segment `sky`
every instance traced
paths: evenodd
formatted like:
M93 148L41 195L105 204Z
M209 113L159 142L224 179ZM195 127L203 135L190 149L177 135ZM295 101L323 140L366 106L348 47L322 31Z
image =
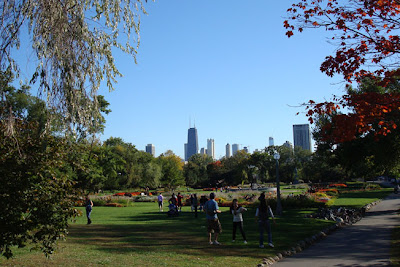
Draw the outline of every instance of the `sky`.
M201 1L187 0L158 0L145 3L148 15L141 15L140 43L136 65L133 58L119 52L114 54L116 64L123 76L115 86L116 90L110 93L104 84L99 92L109 101L112 112L106 116L106 129L100 138L104 141L110 137L118 137L144 151L147 144L155 145L156 156L170 150L184 159L184 145L187 141L188 128L195 126L198 132L199 149L207 146L207 138L215 139L215 157L220 158L225 156L225 144L240 144L240 148L247 146L251 152L268 147L269 137L273 137L276 146L288 141L293 143L293 124L304 124L308 122L301 104L309 100L322 101L331 99L332 95L343 95L344 87L341 77L331 78L320 72L319 68L324 58L335 51L335 46L327 42L325 31L307 30L288 39L283 26L287 9L296 1L236 0L205 0Z

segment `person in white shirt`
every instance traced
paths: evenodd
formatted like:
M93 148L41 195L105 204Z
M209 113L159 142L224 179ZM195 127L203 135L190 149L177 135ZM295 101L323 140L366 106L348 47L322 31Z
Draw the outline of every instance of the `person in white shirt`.
M158 201L159 209L162 213L163 210L163 200L164 198L161 192L158 197Z
M244 243L247 244L247 240L243 229L243 218L242 213L246 211L247 211L247 209L243 207L239 207L237 199L234 199L231 206L230 210L233 216L233 225L232 242L235 242L237 226L239 229L241 233L244 240Z

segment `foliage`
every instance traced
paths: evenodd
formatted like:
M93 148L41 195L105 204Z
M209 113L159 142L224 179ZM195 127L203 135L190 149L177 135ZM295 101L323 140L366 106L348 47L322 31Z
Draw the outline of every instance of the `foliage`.
M183 167L183 171L185 179L186 185L194 187L197 187L208 186L208 182L207 165L213 162L212 156L199 154L193 154L189 159L188 163Z
M349 88L350 97L357 97L360 101L357 100L355 103L363 102L354 108L350 108L348 114L341 114L335 111L329 113L319 110L314 113L310 113L317 122L313 134L316 139L317 147L317 154L322 155L327 159L331 158L335 159L333 164L339 164L347 172L346 176L354 177L358 177L366 179L381 175L398 174L400 167L399 157L400 135L399 129L389 129L384 125L384 121L396 124L400 123L399 118L399 111L394 109L387 109L388 107L378 107L371 102L379 103L378 106L383 104L382 99L388 97L388 92L392 92L399 91L399 83L393 83L385 89L369 79L365 79L357 88ZM369 94L368 98L362 98L365 94ZM351 118L359 122L353 123Z
M21 44L20 35L26 29L31 38L24 38L30 41L33 53L36 58L36 69L32 77L31 82L39 81L40 87L50 109L62 114L65 127L78 133L86 133L99 118L98 106L99 102L96 93L102 80L106 79L107 86L112 91L116 76L121 76L115 64L113 53L115 48L130 55L135 59L139 43L140 13L145 11L141 0L127 1L111 1L101 0L79 1L71 0L59 1L37 0L33 1L21 0L4 1L0 6L0 70L11 68L14 72L19 70L15 57Z
M335 55L326 57L321 66L321 70L331 77L336 73L342 74L347 82L356 81L360 84L367 78L377 85L387 88L398 83L399 73L399 61L397 55L400 50L399 39L397 32L400 25L400 4L395 0L370 1L366 0L343 1L335 0L303 0L288 9L289 18L284 23L284 27L288 29L287 36L292 36L295 29L302 33L304 28L321 28L333 33L332 41L337 41L338 48ZM400 103L399 91L388 90L384 92L366 91L359 94L350 93L341 97L336 97L331 101L320 103L309 101L307 108L310 122L314 122L312 116L316 114L328 114L336 113L340 107L350 110L349 114L336 114L331 122L325 124L324 136L335 144L349 141L369 133L379 136L386 136L396 130L399 123L398 119Z
M393 77L399 76L398 67L398 60L397 55L400 50L400 41L397 31L400 25L399 17L400 15L400 6L397 0L382 0L378 1L360 0L341 1L337 0L302 0L287 10L289 16L288 20L284 21L284 26L287 30L286 35L290 37L296 28L300 33L305 28L321 28L334 33L332 40L337 40L338 48L334 56L327 56L321 66L321 71L325 72L327 75L332 76L336 73L341 73L346 81L351 81L352 79L359 81L365 77L376 77L383 76L382 84L390 83ZM367 67L372 65L376 67L372 69L363 67Z
M161 184L168 188L175 188L180 185L184 185L183 168L183 164L182 159L173 153L173 152L169 150L159 156L157 160L161 167Z
M32 243L39 247L47 255L53 254L56 241L65 237L68 232L67 228L69 219L77 214L77 210L73 208L76 194L72 182L66 174L60 170L64 165L68 144L66 140L46 135L37 135L37 124L16 120L15 125L16 131L12 137L6 134L6 127L3 121L0 125L0 177L2 185L0 189L0 204L2 208L0 212L0 253L7 258L12 257L14 248L24 246L28 243Z

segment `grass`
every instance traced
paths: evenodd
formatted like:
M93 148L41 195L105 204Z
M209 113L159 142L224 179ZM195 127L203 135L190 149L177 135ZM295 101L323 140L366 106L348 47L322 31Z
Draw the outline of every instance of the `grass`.
M275 249L258 249L258 231L254 215L256 210L250 209L244 216L244 228L249 242L247 245L243 244L240 234L236 237L237 242L231 244L232 236L232 215L228 213L228 208L222 208L222 212L219 217L222 224L223 232L219 240L224 245L220 246L210 246L207 242L205 223L205 215L201 212L196 220L188 207L184 207L182 214L178 217L168 218L165 213L158 212L157 203L136 203L133 207L116 208L110 207L94 207L92 216L93 224L87 225L84 217L78 218L76 222L71 224L69 238L64 242L60 242L58 251L50 259L46 259L40 252L30 252L26 248L17 250L16 257L10 260L0 259L0 265L9 266L92 266L107 265L126 266L130 265L163 266L254 266L261 262L264 257L271 256L295 244L299 241L319 231L332 223L327 221L307 219L303 215L313 210L293 211L285 212L283 216L277 219L277 224L272 226Z
M400 226L398 226L394 228L392 232L392 237L391 256L391 262L392 266L400 266Z
M380 190L362 191L346 192L348 193L342 192L341 191L339 198L335 199L334 200L329 202L330 205L335 206L342 206L358 208L362 207L370 203L384 198L394 190L392 189L382 189Z
M16 250L15 257L9 260L0 258L0 266L110 266L130 266L134 265L157 266L255 266L265 258L287 249L304 239L334 223L329 221L304 218L304 215L315 211L314 209L294 210L285 211L283 215L277 219L277 224L272 226L272 231L275 248L262 249L258 248L258 228L254 218L255 210L251 208L244 214L244 227L249 244L244 245L239 232L235 243L231 243L232 223L232 217L227 208L220 208L223 212L219 215L223 230L219 240L224 245L220 246L210 246L207 242L205 223L205 214L199 213L199 218L194 218L194 214L190 212L190 207L184 207L180 217L168 218L165 213L160 213L156 203L143 203L133 203L133 207L94 207L92 215L93 225L87 225L85 216L77 218L76 222L70 225L67 241L59 242L58 250L50 259L46 259L40 251L31 252L26 248ZM367 201L371 202L390 193L386 190L371 192L355 192L343 194L344 198L337 198L335 205L358 206ZM83 208L78 208L83 212Z

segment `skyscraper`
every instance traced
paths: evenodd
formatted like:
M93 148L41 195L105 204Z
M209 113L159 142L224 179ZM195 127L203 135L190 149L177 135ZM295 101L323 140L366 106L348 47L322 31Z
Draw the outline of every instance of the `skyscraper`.
M146 147L146 152L154 156L155 156L155 146L152 144L148 144Z
M207 139L207 155L213 158L214 160L215 158L215 154L214 139Z
M200 154L202 155L206 155L208 151L206 150L208 149L202 148L200 150Z
M187 150L187 160L193 155L198 153L199 148L198 147L198 140L197 129L194 127L188 129L188 133Z
M273 137L269 137L269 146L274 146L274 138Z
M232 157L231 156L231 147L229 143L227 143L226 148L226 158Z
M187 152L187 143L185 143L184 146L184 157L185 161L188 161Z
M233 144L232 147L232 155L235 155L239 150L239 144Z
M312 151L311 150L311 137L310 133L309 126L308 124L300 124L298 125L293 125L293 133L294 143L294 147L299 146L306 150Z

